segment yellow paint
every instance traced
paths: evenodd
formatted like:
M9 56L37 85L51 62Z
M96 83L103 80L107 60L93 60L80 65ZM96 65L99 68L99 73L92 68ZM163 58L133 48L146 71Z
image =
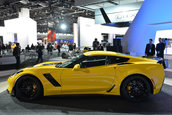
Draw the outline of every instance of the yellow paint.
M153 94L157 94L160 90L162 86L164 78L164 70L162 66L163 65L158 64L156 60L134 57L116 53L112 52L96 51L91 51L93 52L88 52L84 53L84 55L89 56L104 55L111 56L116 56L129 58L130 59L126 62L128 63L132 63L133 64L129 64L121 65L115 64L99 66L86 68L80 68L79 64L75 66L73 67L75 68L58 68L53 65L39 66L30 68L26 68L20 73L12 77L9 77L8 82L8 89L9 93L11 93L13 88L13 84L21 77L28 74L34 75L36 77L40 80L43 86L44 94L44 96L53 95L75 94L95 94L116 95L120 95L120 88L122 83L124 79L131 75L136 74L144 75L146 77L151 81L154 86L153 90ZM60 84L61 84L61 87L55 87L42 75L46 73L50 73L56 81ZM59 63L57 62L47 62L39 64L40 65L51 63ZM106 92L113 87L111 86L115 85L115 86L110 92Z

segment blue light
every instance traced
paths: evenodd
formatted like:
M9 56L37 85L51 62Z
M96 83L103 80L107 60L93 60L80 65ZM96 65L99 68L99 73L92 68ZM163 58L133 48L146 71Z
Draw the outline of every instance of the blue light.
M172 29L172 12L171 14L172 8L172 0L145 0L143 4L135 18L126 34L124 38L124 40L128 42L128 45L124 44L126 42L123 42L124 49L128 49L129 52L133 52L137 54L135 55L140 55L140 56L144 55L145 47L151 37L155 42L156 31L161 30L167 30Z
M17 42L17 38L14 38L14 42Z
M109 26L115 26L117 24L115 23L109 23L105 25Z

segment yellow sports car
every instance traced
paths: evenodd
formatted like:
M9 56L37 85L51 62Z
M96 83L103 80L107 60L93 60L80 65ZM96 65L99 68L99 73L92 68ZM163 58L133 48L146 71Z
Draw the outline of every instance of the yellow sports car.
M130 56L113 52L99 51L90 51L78 56L74 58L69 61L63 62L48 62L39 64L34 66L30 68L27 68L20 70L9 77L8 82L8 92L12 95L16 96L18 99L29 100L35 99L41 96L58 95L88 94L93 94L116 95L121 95L131 100L135 101L146 98L150 94L157 94L160 90L162 86L164 79L164 70L162 65L158 61L151 59L135 57Z

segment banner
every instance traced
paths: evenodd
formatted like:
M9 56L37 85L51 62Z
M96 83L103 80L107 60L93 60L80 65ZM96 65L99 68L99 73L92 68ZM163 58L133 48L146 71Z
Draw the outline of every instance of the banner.
M49 30L48 33L48 42L54 42L56 37L56 32L52 30Z

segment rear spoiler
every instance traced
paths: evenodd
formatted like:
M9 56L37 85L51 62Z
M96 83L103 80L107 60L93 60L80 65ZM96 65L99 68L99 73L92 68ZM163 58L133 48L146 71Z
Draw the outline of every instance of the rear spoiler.
M163 60L164 62L163 58L161 58L150 56L141 56L144 58L152 59L158 61L156 62L163 65Z

